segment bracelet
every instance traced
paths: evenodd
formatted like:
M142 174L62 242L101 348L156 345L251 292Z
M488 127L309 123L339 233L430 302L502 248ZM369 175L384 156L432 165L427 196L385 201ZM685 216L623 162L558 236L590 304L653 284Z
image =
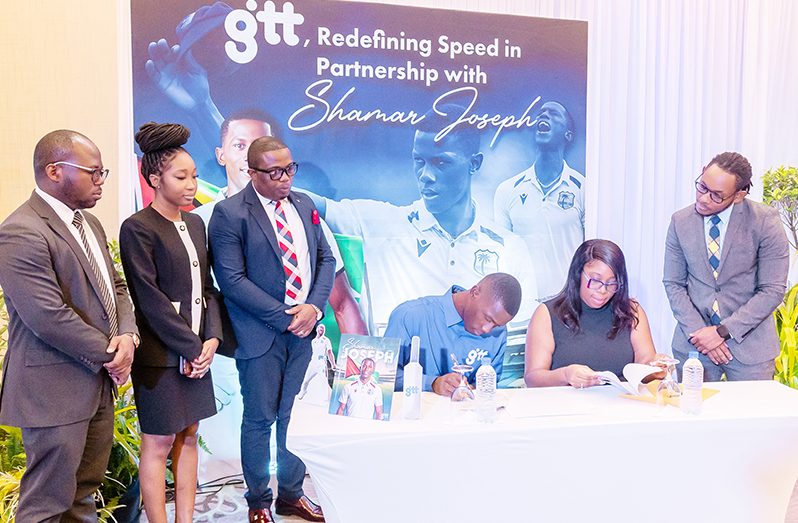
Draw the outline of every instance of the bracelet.
M316 321L317 321L321 320L322 316L322 311L315 305L311 303L308 304L315 310L316 314Z
M139 336L135 333L131 332L124 333L124 334L129 336L133 339L134 347L134 348L138 348L140 344L141 341Z

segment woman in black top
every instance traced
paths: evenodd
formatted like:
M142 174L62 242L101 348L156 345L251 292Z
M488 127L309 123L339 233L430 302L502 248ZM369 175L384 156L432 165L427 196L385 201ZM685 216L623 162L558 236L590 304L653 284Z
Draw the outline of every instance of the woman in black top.
M571 262L565 288L551 300L541 304L534 313L527 329L524 378L527 386L548 386L569 385L582 388L601 384L595 371L609 370L620 376L626 363L649 363L661 357L656 354L647 317L639 303L628 295L628 278L623 254L619 247L611 241L598 239L585 241L576 251Z
M216 408L209 366L221 339L220 297L213 285L208 261L204 223L199 216L184 212L180 208L191 204L197 189L195 163L182 146L186 142L190 131L181 125L148 123L142 126L135 138L144 154L140 170L156 195L151 205L124 221L120 234L121 256L136 315L142 341L134 359L132 377L142 437L139 477L145 510L150 523L166 522L165 501L165 471L167 458L171 453L176 492L176 521L192 522L195 499L198 460L197 439L198 421L216 414Z

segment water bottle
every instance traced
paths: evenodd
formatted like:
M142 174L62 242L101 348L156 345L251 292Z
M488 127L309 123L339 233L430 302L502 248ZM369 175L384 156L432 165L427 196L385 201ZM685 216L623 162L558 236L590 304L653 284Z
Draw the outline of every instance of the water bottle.
M683 390L680 402L682 412L689 414L699 414L701 411L702 403L703 367L698 357L698 351L690 351L688 360L684 363L682 371L682 378Z
M423 372L422 367L419 363L420 339L418 336L413 336L411 340L411 351L410 362L404 366L403 399L403 411L405 419L420 419L421 415L421 396L423 385Z
M497 377L496 373L491 364L490 358L486 356L482 358L482 363L476 374L477 404L477 418L480 423L493 423L496 419L496 397Z

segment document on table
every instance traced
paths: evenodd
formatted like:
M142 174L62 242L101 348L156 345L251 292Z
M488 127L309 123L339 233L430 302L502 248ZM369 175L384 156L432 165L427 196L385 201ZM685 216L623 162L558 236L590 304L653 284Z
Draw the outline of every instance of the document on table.
M514 418L521 418L555 416L566 416L588 414L594 412L596 407L595 403L587 392L569 387L556 387L550 388L523 389L515 391L507 402L505 407L509 415Z
M603 384L608 384L615 387L625 394L636 395L648 395L647 389L641 386L644 379L653 374L663 371L663 368L655 366L635 363L628 363L623 369L623 374L627 381L622 383L616 374L610 371L602 371L597 373Z

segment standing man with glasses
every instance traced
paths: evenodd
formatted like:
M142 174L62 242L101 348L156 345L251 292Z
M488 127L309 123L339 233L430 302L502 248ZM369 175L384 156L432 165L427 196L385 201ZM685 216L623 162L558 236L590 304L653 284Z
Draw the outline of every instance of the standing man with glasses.
M772 380L775 366L774 359L780 349L772 313L784 298L789 263L788 244L777 210L746 198L751 185L752 169L747 159L738 153L726 152L715 156L697 179L695 203L673 214L667 236L663 282L677 324L672 341L674 356L684 363L690 350L699 350L706 381L719 381L725 372L727 380Z
M103 184L110 171L104 168L98 147L86 137L74 131L60 130L45 135L35 147L33 167L37 186L29 199L8 217L0 227L0 279L9 315L9 346L3 362L3 379L0 397L0 423L21 427L27 468L21 480L17 522L97 521L94 494L103 481L113 441L113 392L116 385L124 383L129 375L138 335L126 286L113 267L103 229L96 217L82 210L93 207L101 197Z
M251 143L247 157L251 181L241 192L218 203L211 218L209 232L215 272L239 343L235 354L244 406L241 435L241 454L250 522L273 522L271 508L273 493L269 486L270 438L272 424L277 426L278 492L275 508L280 515L296 515L309 521L324 521L321 508L306 497L302 489L305 465L286 449L286 436L295 394L299 392L311 355L311 336L322 314L333 284L335 260L322 231L318 212L308 196L291 191L293 178L299 168L287 146L275 137L261 137Z

